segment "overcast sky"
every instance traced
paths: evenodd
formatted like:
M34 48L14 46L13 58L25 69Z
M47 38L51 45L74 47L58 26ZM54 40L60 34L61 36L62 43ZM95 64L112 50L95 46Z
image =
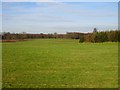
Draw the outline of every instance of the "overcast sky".
M57 32L57 33L76 32L92 32L94 27L98 28L98 30L104 30L113 29L117 29L118 27L118 3L116 2L111 2L107 3L103 2L62 2L3 2L2 5L2 11L3 9L2 16L3 14L2 21L3 29L1 30L8 32L19 32L38 33L52 33Z

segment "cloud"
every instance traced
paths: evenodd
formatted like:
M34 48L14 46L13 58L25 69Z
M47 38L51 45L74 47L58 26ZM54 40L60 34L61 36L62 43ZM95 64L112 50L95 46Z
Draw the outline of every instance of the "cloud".
M82 8L86 6L84 6L71 4L58 2L48 2L50 3L46 2L48 3L42 2L43 3L37 2L33 3L37 5L32 7L27 7L23 5L22 6L18 4L19 5L13 6L11 5L9 8L9 3L7 3L3 4L3 10L8 10L12 12L13 13L24 14L28 13L27 14L35 13L36 14L47 14L48 17L48 15L52 16L52 15L56 17L55 14L57 13L61 13L59 14L63 13L64 14L62 15L58 15L56 16L62 17L60 16L65 17L63 15L64 15L72 16L85 17L95 17L93 18L98 17L96 18L101 17L118 17L117 14L118 16L117 11L115 14L115 11L107 11L111 9L110 8L106 8L102 9L104 8L98 9L94 9L84 8Z
M58 11L57 10L59 11L58 7L60 7L57 5L62 5L62 3L57 4L59 3L33 3L37 5L36 6L31 8L31 7L22 6L19 4L18 4L14 6L14 4L4 3L3 6L3 10L7 12L3 12L6 16L4 17L4 21L7 17L9 20L9 21L14 20L20 20L22 21L23 19L23 23L25 21L43 22L41 23L48 22L70 22L70 20L61 15L54 14Z

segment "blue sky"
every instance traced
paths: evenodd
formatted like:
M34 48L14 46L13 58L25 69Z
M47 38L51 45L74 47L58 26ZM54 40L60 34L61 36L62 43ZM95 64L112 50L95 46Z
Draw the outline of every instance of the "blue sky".
M118 3L116 2L3 2L2 5L2 21L3 31L10 32L19 32L38 33L52 33L57 32L57 33L76 32L92 32L92 31L95 26L99 30L117 29L118 27Z

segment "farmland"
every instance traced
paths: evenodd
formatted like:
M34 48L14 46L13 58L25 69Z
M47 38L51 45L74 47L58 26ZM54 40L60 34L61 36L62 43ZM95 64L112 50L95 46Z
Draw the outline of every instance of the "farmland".
M78 43L79 41L78 40L66 39L37 39L33 40L17 42L6 42L2 44L2 57L3 83L3 87L11 88L114 88L118 87L118 66L117 68L118 62L118 43L114 43L109 42L103 43Z

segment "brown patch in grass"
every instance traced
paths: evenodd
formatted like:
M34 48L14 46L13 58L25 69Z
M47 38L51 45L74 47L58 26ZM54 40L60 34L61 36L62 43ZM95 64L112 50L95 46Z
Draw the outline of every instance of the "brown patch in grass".
M0 42L16 42L18 40L1 40Z
M0 42L12 42L23 41L27 41L27 39L22 39L24 40L0 40Z

